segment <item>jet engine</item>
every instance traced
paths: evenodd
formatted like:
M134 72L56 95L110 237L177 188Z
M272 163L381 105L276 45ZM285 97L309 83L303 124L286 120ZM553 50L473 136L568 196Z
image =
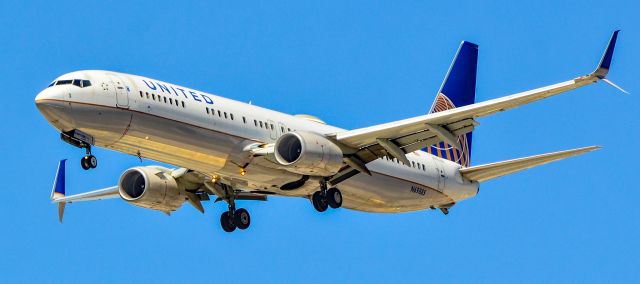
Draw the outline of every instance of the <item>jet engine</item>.
M322 176L330 176L336 174L343 165L342 159L343 157L343 152L335 143L320 135L308 132L291 132L283 135L275 142L275 157L278 163L285 167L289 171L303 175Z
M136 167L126 170L122 175L119 181L119 193L122 199L134 205L150 209L162 211L166 213L177 210L186 201L186 195L179 187L177 181L170 175L168 170L162 167L148 166L146 167Z

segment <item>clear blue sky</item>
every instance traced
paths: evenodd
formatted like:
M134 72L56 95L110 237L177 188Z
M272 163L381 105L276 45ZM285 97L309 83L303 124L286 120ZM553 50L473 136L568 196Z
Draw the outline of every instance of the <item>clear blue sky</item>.
M94 1L1 1L0 6L0 82L3 88L1 118L2 203L0 207L0 264L3 282L239 282L391 282L579 282L637 282L640 248L638 168L631 161L638 160L640 89L638 72L640 39L637 1L588 1L538 1L522 4L511 1L469 1L462 3L407 1L393 5L356 1L263 2L234 5L181 1ZM272 198L268 203L243 202L253 215L251 229L226 235L219 227L219 215L226 209L225 203L207 204L204 216L186 205L170 217L116 200L68 205L65 223L58 225L55 206L48 201L57 160L69 157L68 192L76 193L113 185L124 170L141 164L135 157L96 148L100 168L84 173L77 162L84 153L60 141L57 133L39 114L32 99L56 76L79 69L105 69L147 76L290 113L310 113L340 127L355 128L425 114L461 40L468 40L480 45L477 99L481 101L561 81L593 71L613 29L622 29L609 78L633 93L626 96L602 83L480 120L474 138L472 165L592 144L605 146L600 151L484 183L478 196L455 206L447 217L435 211L384 215L339 209L319 215L305 199Z

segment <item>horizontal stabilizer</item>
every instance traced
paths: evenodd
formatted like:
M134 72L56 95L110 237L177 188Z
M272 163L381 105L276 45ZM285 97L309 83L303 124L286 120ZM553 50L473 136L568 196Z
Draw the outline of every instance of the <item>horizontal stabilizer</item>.
M52 199L52 203L67 203L89 201L93 201L97 200L110 199L119 197L119 188L120 187L116 186L106 188L92 191L78 194L69 196L60 197Z
M481 182L534 167L555 161L582 154L599 149L601 146L590 146L588 147L578 148L570 150L544 154L493 163L465 168L460 169L460 173L469 180Z
M64 211L66 203L69 203L83 201L89 201L107 199L119 197L119 187L117 186L107 188L84 193L68 196L66 194L66 178L65 169L66 159L62 159L59 163L51 195L51 201L58 204L58 217L60 222L62 222L64 215Z

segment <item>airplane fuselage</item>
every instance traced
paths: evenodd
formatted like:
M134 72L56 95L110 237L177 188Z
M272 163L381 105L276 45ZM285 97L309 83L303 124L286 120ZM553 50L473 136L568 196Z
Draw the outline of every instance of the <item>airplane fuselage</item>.
M36 100L39 109L50 123L61 132L79 130L92 136L97 146L190 169L212 176L223 178L235 187L286 196L308 197L319 188L319 178L312 177L299 188L292 190L281 190L282 185L301 179L301 175L290 171L273 161L252 155L248 148L273 143L284 133L299 131L311 132L328 136L345 130L325 124L312 116L294 116L160 81L139 76L107 71L79 71L66 74L55 80L89 80L92 86L83 87L72 84L54 84L40 93ZM358 174L337 185L344 197L343 207L370 212L401 212L448 206L476 195L479 183L466 180L459 173L460 165L422 151L418 151L407 155L412 164L408 166L393 159L381 158L366 165L373 175Z

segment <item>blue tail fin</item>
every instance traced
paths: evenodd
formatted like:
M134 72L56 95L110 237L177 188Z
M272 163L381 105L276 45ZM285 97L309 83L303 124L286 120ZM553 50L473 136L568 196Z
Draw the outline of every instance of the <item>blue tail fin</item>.
M66 180L65 167L66 159L62 159L59 163L51 194L51 200L56 200L56 199L65 197L66 184ZM61 202L57 204L58 208L58 212L59 222L63 223L62 222L64 213L65 206L65 202Z
M469 42L463 41L460 46L437 95L431 107L430 113L438 112L475 103L475 97L478 51L478 45ZM427 152L455 162L466 167L470 166L472 136L472 132L459 136L459 143L462 149L459 150L443 142L432 145L424 149Z
M59 161L59 163L54 182L53 189L52 187L51 199L53 200L57 198L64 197L66 192L65 191L65 180L66 182L65 175L65 165L66 159L64 159Z

